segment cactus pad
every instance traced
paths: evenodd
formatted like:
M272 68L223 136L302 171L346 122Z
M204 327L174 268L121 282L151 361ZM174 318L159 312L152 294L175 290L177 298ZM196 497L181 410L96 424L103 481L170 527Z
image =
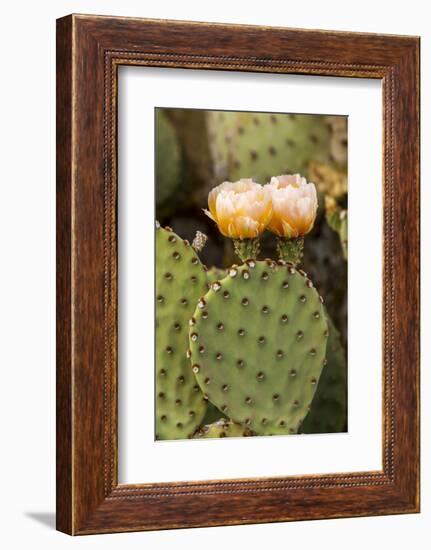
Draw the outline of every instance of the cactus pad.
M221 419L210 424L204 426L199 429L194 436L196 438L211 438L234 437L245 437L253 435L251 431L243 426L224 419Z
M268 435L296 433L309 410L325 360L328 327L320 297L306 274L283 262L250 260L239 267L233 266L226 277L217 282L213 282L209 291L199 300L189 331L192 369L202 390L211 402L234 421L259 434Z
M309 177L315 184L319 192L336 200L340 199L347 195L348 188L347 185L347 171L344 169L335 168L332 166L316 161L312 161L309 166Z
M333 230L337 232L339 237L344 259L347 260L348 258L348 222L347 217L348 211L344 209L339 206L334 206L336 207L327 208L326 219L328 224Z
M157 150L155 171L156 177L156 198L157 204L161 204L173 196L181 182L182 161L180 149L177 137L174 128L164 113L162 109L156 109L156 152ZM169 162L165 161L169 158Z
M301 433L327 433L342 432L347 429L347 369L345 355L341 344L339 332L327 316L329 332L326 357L327 363L322 372L310 411L304 421L301 427Z
M210 111L206 115L213 157L219 172L224 174L229 180L234 181L242 177L251 177L262 184L267 183L272 175L298 172L307 175L308 164L312 160L331 163L330 145L331 127L322 115L272 114L266 113L224 112Z
M208 284L218 281L226 276L227 272L225 269L222 269L214 266L210 268L209 268L207 272L207 280Z
M188 348L188 322L194 311L198 298L207 290L206 271L191 246L172 231L158 227L156 231L156 435L157 439L173 439L184 438L192 434L201 423L206 411L207 405L192 373L186 353Z

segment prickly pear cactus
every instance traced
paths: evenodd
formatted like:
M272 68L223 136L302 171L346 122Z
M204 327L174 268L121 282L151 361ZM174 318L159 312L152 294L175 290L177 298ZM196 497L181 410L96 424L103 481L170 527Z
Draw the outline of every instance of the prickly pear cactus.
M316 161L312 161L309 165L309 176L311 180L317 187L318 191L326 196L328 196L335 200L337 200L347 195L347 171L344 169L339 169L329 165Z
M343 253L344 260L348 260L348 221L347 210L340 207L339 205L327 207L326 214L326 219L329 226L338 234Z
M223 413L214 405L209 401L207 403L207 408L205 416L202 421L202 425L208 425L213 423L216 421L227 418L227 416Z
M309 171L310 177L317 187L320 193L324 194L326 217L328 225L338 234L344 257L347 261L348 238L347 231L348 227L347 222L347 209L340 205L346 203L347 191L347 170L336 168L314 161L309 164Z
M156 200L157 204L161 204L173 195L175 191L181 182L182 161L180 149L176 133L173 126L161 109L157 109L156 112L156 163L155 167L156 189ZM169 162L165 161L169 158Z
M331 133L330 142L330 149L331 159L339 165L347 165L347 155L348 151L347 144L347 117L343 116L332 115L325 117Z
M301 427L301 433L326 433L341 432L347 430L347 369L345 355L341 343L339 333L328 316L328 323L329 333L327 347L327 363L322 372L312 404L311 409L304 421Z
M210 424L205 425L202 427L195 433L194 438L211 438L234 437L241 437L254 435L251 431L243 426L234 423L225 419L221 419Z
M224 278L225 277L227 273L225 269L222 269L214 266L207 270L207 280L209 284L210 284Z
M174 127L179 140L183 161L183 183L181 189L181 194L175 195L175 200L172 204L173 209L170 214L175 214L179 206L185 207L190 214L190 207L193 203L200 208L206 199L208 193L219 178L218 174L214 174L214 167L208 140L205 110L195 109L168 108L162 110ZM170 159L166 157L168 164Z
M191 367L202 390L211 402L234 421L259 434L267 435L296 433L309 410L324 365L328 327L320 297L306 274L283 262L250 260L240 267L233 266L226 277L220 281L212 283L211 288L199 301L190 326L190 345Z
M190 245L171 230L158 227L156 231L156 438L161 439L171 439L184 438L192 434L201 423L206 411L206 402L193 374L186 354L188 347L188 322L194 311L198 298L207 290L206 273L195 252Z
M233 181L246 177L251 177L263 185L273 175L299 172L306 175L310 160L316 160L327 163L331 162L330 142L331 128L323 116L315 115L275 114L209 111L206 116L211 149L217 173Z

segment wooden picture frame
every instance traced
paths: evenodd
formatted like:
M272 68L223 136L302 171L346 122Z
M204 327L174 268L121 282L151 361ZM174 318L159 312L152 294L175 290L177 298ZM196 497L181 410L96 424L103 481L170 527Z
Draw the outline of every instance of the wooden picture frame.
M72 535L82 534L406 513L419 512L419 38L414 37L108 17L72 15L57 20L57 529ZM117 474L117 257L116 225L117 169L117 68L122 65L317 75L380 79L383 84L384 169L383 362L383 467L382 471L200 482L119 485Z

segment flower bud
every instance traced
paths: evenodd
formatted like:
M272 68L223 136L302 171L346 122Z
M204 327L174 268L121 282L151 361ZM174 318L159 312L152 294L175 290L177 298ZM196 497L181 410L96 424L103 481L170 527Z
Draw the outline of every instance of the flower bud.
M290 239L301 237L309 232L313 227L318 206L316 189L313 183L307 183L306 179L297 174L293 175L283 175L271 178L271 182L267 186L271 192L273 214L268 226L268 229L280 237Z
M251 179L242 179L236 182L225 182L210 191L208 198L209 211L203 210L217 225L221 233L225 236L234 239L255 239L266 229L272 214L271 193L268 186L262 186Z

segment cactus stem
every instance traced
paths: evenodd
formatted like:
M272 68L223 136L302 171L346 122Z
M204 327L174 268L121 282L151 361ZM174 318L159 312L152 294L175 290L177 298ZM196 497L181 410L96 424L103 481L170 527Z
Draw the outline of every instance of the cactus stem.
M277 251L280 259L293 264L296 266L300 263L303 255L304 242L304 238L302 237L291 239L277 237Z
M235 252L238 257L244 262L248 260L257 258L260 251L260 245L258 237L253 239L235 239L233 240Z

